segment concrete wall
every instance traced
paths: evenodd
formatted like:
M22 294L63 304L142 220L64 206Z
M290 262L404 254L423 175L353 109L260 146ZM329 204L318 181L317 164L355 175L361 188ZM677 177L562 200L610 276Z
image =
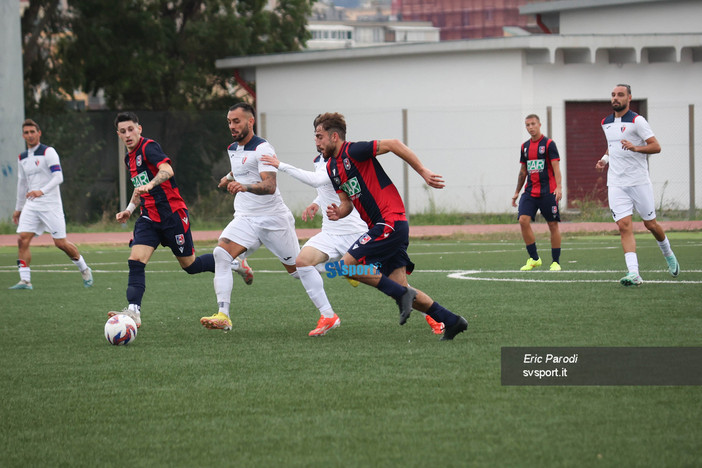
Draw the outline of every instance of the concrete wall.
M0 149L0 212L0 220L6 220L10 218L15 207L17 175L17 157L24 148L24 142L21 136L21 125L24 118L23 86L22 67L20 18L18 12L19 7L18 2L10 0L0 0L0 62Z
M702 107L702 62L612 64L601 60L590 63L565 64L557 60L552 63L529 65L524 50L516 49L449 51L390 57L357 57L347 60L331 60L258 66L256 73L258 113L265 115L265 133L276 149L281 160L309 169L314 153L312 119L321 112L336 111L346 115L349 141L402 137L402 109L408 109L408 142L428 167L444 176L448 186L443 190L428 190L420 177L409 170L409 211L414 213L436 208L451 211L484 212L511 212L510 199L516 185L520 144L529 137L523 126L524 115L534 112L541 115L546 133L545 117L547 106L553 109L553 127L549 135L559 144L566 169L564 109L566 100L608 100L613 85L620 82L631 83L635 97L648 99L648 117L663 147L663 155L651 157L651 170L657 197L671 208L687 208L687 134L687 105L693 103L697 109L697 207L702 206L702 164L698 161L702 150L699 111ZM284 198L293 209L299 210L312 200L314 191L284 175L279 178ZM400 191L404 194L402 162L392 155L383 155L379 159ZM593 165L604 149L604 140L592 143Z

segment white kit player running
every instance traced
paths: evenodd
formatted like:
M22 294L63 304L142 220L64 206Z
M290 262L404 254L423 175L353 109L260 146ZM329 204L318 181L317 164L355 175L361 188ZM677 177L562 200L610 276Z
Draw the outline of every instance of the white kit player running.
M252 254L263 244L278 258L291 276L299 278L295 265L295 260L300 250L295 230L294 217L284 202L277 187L276 169L261 162L261 156L276 153L271 144L254 134L255 109L247 103L237 103L227 112L227 121L234 142L227 148L232 171L220 180L219 187L226 187L228 192L234 195L234 219L225 227L213 252L215 263L214 288L218 304L218 312L211 316L201 318L201 324L207 328L228 330L232 328L230 313L231 292L233 288L232 263L236 257L244 258Z
M59 185L64 181L58 154L55 148L40 143L41 131L38 124L30 119L26 119L22 125L22 132L28 149L19 155L17 194L16 206L12 218L14 223L18 225L18 265L20 281L8 289L32 289L30 264L31 260L30 244L33 238L40 235L45 231L50 233L56 247L65 252L80 271L84 287L91 287L93 283L92 273L76 246L67 240L65 219Z
M667 263L670 274L674 277L678 276L680 270L678 262L671 248L670 243L661 225L657 223L653 191L648 168L648 155L660 153L661 147L648 123L644 117L630 110L630 103L632 98L630 85L618 84L611 93L611 102L614 113L601 120L608 146L607 153L596 163L596 169L600 171L609 163L607 176L609 206L614 220L618 225L628 273L620 281L623 286L637 286L643 283L639 270L632 219L634 208L639 213L646 227L654 236Z

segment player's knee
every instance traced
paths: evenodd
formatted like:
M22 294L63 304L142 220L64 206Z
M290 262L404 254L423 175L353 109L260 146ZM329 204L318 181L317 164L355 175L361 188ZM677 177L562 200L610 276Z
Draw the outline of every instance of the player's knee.
M213 251L213 256L216 262L217 261L225 261L232 262L233 258L231 254L225 249L220 246L216 246Z
M186 266L182 266L182 269L189 274L193 275L194 274L201 273L202 271L202 267L199 263L197 257L190 265Z

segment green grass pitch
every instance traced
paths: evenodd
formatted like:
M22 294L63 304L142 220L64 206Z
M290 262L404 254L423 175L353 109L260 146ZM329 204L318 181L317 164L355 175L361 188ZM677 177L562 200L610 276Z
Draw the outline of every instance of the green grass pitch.
M637 236L643 287L623 288L617 281L626 272L618 236L565 236L561 272L517 272L528 256L520 239L413 240L409 251L417 266L410 283L469 320L469 329L451 342L440 342L417 312L400 328L395 302L365 285L353 289L344 279L324 279L329 298L342 320L341 327L320 338L307 337L319 315L299 282L289 277L267 249L258 252L249 260L257 275L249 288L236 275L232 309L234 329L227 333L202 328L198 318L216 312L211 274L186 275L167 249L158 249L148 267L141 328L134 343L126 347L111 347L102 335L107 311L124 308L128 249L121 247L79 246L94 271L95 287L85 290L76 269L57 248L33 247L33 291L7 291L17 280L15 248L0 248L0 466L168 466L303 466L307 467L434 466L699 466L702 462L702 386L509 387L500 384L500 349L504 346L702 346L702 233L673 233L669 236L683 269L680 277L672 278L651 235ZM551 264L547 237L537 239L544 264ZM200 253L212 250L210 245L197 245Z

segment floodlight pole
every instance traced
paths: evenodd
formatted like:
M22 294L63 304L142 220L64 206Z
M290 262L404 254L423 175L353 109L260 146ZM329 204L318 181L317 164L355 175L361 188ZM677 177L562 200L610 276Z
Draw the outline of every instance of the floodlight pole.
M696 213L695 196L695 133L694 110L694 104L689 104L689 195L690 199L689 208L689 219L694 219Z

